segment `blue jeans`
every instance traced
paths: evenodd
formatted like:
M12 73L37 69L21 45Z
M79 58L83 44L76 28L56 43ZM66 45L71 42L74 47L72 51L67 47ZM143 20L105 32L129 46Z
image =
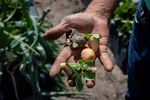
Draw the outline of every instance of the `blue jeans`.
M141 0L141 1L138 8L136 12L135 20L134 21L133 28L129 43L128 56L128 89L125 97L126 99L127 100L150 100L150 13L147 9L143 1L144 0Z

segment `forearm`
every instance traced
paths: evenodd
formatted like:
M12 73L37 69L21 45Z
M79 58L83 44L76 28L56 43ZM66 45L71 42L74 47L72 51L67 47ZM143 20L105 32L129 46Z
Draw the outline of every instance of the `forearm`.
M92 1L86 9L85 12L88 13L92 13L99 17L103 17L105 20L109 22L111 18L111 16L117 5L119 0L92 0Z

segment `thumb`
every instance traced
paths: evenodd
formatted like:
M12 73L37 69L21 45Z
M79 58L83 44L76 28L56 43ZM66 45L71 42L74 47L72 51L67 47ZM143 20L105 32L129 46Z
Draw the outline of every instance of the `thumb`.
M69 29L69 23L67 21L63 20L61 23L47 31L44 35L41 36L46 40L50 39L53 40L58 38L65 33L70 32L72 31Z

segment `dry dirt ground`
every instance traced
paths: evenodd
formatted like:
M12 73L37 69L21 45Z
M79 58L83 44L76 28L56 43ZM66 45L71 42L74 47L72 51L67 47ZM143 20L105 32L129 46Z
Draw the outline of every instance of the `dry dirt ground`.
M83 91L86 93L91 94L90 96L80 95L79 95L72 97L58 97L58 100L124 100L124 94L126 90L127 85L126 84L126 80L127 82L126 74L125 76L117 65L115 65L114 70L111 72L106 72L103 68L101 64L100 64L97 59L96 64L96 66L101 66L97 68L99 69L98 70L96 74L96 85L93 89L89 89L85 87ZM53 25L57 25L61 20L64 16L82 11L84 10L86 6L80 1L82 0L36 0L38 7L38 11L41 12L41 9L47 8L47 7L51 8L51 13L50 11L48 18L52 21ZM64 35L57 40L56 41L60 47L60 48L64 48L60 44L64 42ZM71 90L69 91L77 91L73 88L67 87ZM114 58L112 54L110 50L111 57ZM65 80L67 78L65 77L61 77Z

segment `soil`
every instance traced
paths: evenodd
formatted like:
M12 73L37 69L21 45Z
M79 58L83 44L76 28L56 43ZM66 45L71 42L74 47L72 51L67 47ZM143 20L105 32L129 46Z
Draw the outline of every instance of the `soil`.
M71 97L61 96L63 97L58 97L58 100L124 100L124 95L127 88L127 76L123 74L120 68L116 63L112 72L106 72L103 68L103 66L98 62L100 61L96 60L96 66L98 67L98 71L96 73L96 84L94 88L90 89L89 89L86 87L85 86L83 92L91 95L78 95ZM81 0L35 0L38 6L38 10L40 14L41 13L43 8L44 9L48 7L51 8L51 11L48 16L49 18L52 22L54 26L58 24L62 19L63 18L68 15L79 12L84 11L84 10L86 6ZM63 36L56 40L56 41L61 49L64 47L61 45L65 40L65 36ZM115 64L115 61L113 53L109 50L111 56ZM70 91L77 91L75 90L77 89L68 87ZM61 77L65 80L67 79L66 76Z

